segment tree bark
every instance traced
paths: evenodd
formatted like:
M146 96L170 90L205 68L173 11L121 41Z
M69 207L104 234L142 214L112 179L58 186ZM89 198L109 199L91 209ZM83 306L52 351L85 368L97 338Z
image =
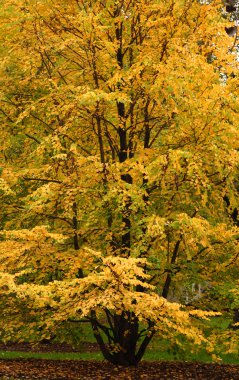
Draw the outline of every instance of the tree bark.
M138 345L140 336L139 329L139 321L133 312L123 312L119 315L114 314L110 317L111 319L109 327L102 325L98 320L95 312L91 312L91 324L95 338L105 359L115 365L130 366L137 366L143 356L148 345L153 337L155 332L153 328L153 324L151 323L146 330L147 334L139 346ZM107 340L106 342L103 338L103 333ZM107 318L109 318L108 314Z
M172 279L172 271L170 268L169 271L166 277L166 278L163 289L162 293L162 297L167 298L168 296L169 291ZM175 264L177 258L179 247L181 240L178 240L175 245L173 253L170 264L172 265Z
M79 250L80 246L79 245L79 240L77 231L78 227L77 210L77 205L75 201L73 204L73 211L74 215L72 220L74 231L74 238L73 236L74 248L75 250ZM83 270L80 268L78 268L77 278L82 278L84 277Z

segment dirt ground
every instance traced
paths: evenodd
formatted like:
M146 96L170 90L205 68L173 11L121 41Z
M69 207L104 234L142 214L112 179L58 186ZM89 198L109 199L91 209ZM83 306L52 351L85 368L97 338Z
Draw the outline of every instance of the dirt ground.
M21 343L9 342L6 344L0 342L0 351L9 351L32 352L38 353L57 352L95 352L99 351L99 347L97 343L82 342L79 348L76 348L68 344L62 343L64 344L58 343L27 343L25 342Z
M16 360L0 360L0 379L4 380L11 379L21 380L26 379L33 380L37 379L46 380L74 380L78 379L83 380L111 380L115 379L126 380L147 380L156 379L179 380L189 379L192 380L226 380L239 379L239 366L207 364L170 362L143 362L136 368L129 368L115 367L106 362L88 361L60 361L28 359L20 359Z

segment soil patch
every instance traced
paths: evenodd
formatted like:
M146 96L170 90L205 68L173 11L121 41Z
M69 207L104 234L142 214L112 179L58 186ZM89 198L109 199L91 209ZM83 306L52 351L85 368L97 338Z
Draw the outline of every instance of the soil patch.
M5 380L9 379L24 380L28 379L35 380L91 380L143 380L163 379L172 380L226 380L239 380L239 366L233 365L206 364L198 363L164 362L143 362L136 368L128 368L116 367L107 362L87 361L69 361L25 359L19 359L17 360L0 360L0 378Z
M0 351L9 351L32 352L36 353L59 352L95 352L99 351L98 343L94 343L82 342L80 346L76 348L68 344L52 343L53 342L47 343L29 343L23 342L21 343L9 342L5 344L4 343L0 343Z

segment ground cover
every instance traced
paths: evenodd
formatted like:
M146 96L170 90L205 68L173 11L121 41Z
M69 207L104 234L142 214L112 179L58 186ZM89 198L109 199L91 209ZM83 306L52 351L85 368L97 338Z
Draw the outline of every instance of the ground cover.
M0 360L0 378L5 380L10 379L24 380L28 379L55 380L72 380L79 379L83 380L98 379L125 379L134 380L142 379L151 380L155 379L180 380L189 379L194 380L198 379L202 380L235 380L239 379L239 366L227 365L194 363L178 362L148 362L144 361L136 368L128 368L116 367L104 361L64 361L41 360L31 359L19 359L17 360Z
M221 355L221 364L211 363L212 359L208 353L202 349L196 353L192 353L185 346L185 351L171 345L169 341L160 339L155 337L149 347L144 357L144 361L136 368L129 368L115 367L103 360L102 354L94 340L90 327L86 323L81 332L81 338L76 346L69 343L62 343L56 341L37 343L17 342L0 343L0 379L5 380L19 380L32 379L42 380L101 379L148 379L165 379L172 380L176 379L209 380L233 380L239 379L239 361L237 353ZM206 323L205 327L209 335L211 330L216 331L219 335L230 331L229 327L231 319L224 316L215 318ZM223 347L218 344L217 351L222 352ZM61 331L62 338L67 332Z
M103 360L96 344L83 342L80 348L73 348L69 345L65 344L42 344L16 343L0 344L0 379L5 380L65 380L82 379L80 380L99 379L130 379L145 379L149 380L158 379L179 380L184 379L199 380L239 380L239 365L204 363L198 361L203 359L202 354L198 356L198 360L192 362L179 360L173 361L173 355L166 352L164 354L153 346L148 352L143 362L136 368L130 368L116 367Z

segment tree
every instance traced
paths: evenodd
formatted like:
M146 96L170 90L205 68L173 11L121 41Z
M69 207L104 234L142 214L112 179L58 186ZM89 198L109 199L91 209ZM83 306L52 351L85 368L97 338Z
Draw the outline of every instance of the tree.
M2 193L3 225L1 247L1 289L14 309L28 308L32 317L31 328L37 327L52 332L62 321L89 321L105 358L115 364L136 365L156 332L180 344L179 335L185 335L196 344L208 343L194 323L195 317L207 318L210 313L189 309L171 301L173 284L195 281L209 281L216 271L235 257L238 249L238 228L229 223L223 196L230 196L231 207L235 206L235 176L238 159L238 129L236 125L238 106L235 77L237 66L234 54L227 54L231 42L224 32L224 22L215 3L201 4L197 1L122 0L118 1L41 1L34 3L22 0L17 3L8 0L2 10L5 16L3 41L12 54L5 54L1 70L2 93L3 151ZM9 317L8 321L10 334L16 334L16 318Z

